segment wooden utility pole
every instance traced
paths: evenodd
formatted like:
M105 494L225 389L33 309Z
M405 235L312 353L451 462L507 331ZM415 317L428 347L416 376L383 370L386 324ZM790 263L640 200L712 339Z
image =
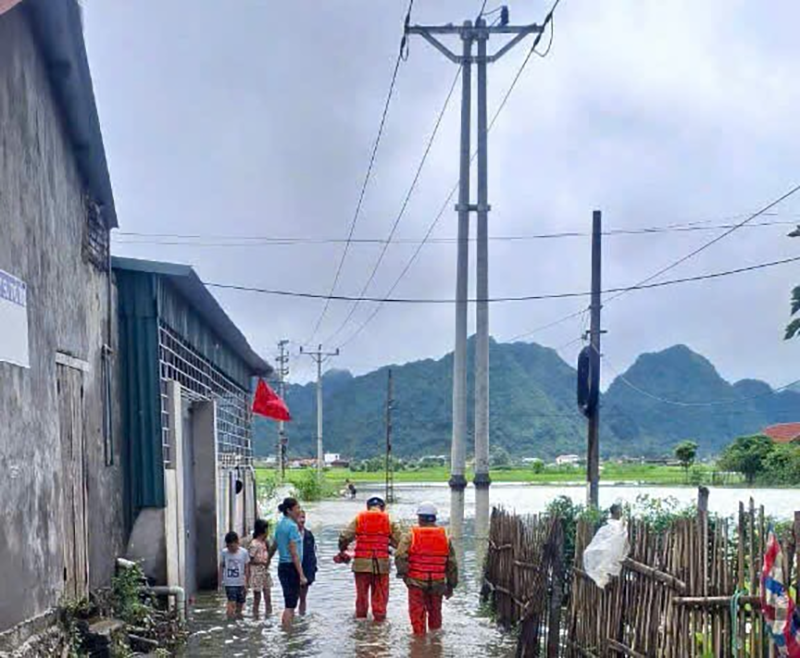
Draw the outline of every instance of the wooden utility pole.
M394 477L392 459L392 425L393 395L393 382L392 369L388 369L386 412L386 444L385 449L386 453L385 460L385 503L393 503L394 495L393 491Z
M596 209L593 213L592 244L592 255L591 308L590 342L592 371L590 379L592 386L599 387L600 377L601 301L601 269L602 247L602 212ZM588 416L587 469L587 501L589 506L597 508L599 504L599 423L600 417L599 402L593 406Z

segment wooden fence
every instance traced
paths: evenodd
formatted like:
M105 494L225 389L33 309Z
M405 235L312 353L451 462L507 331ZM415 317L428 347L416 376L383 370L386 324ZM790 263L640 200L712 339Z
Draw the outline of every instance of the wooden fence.
M539 656L539 647L546 647L549 655L558 655L564 585L564 546L563 525L560 519L539 515L520 517L495 507L492 512L482 599L491 603L499 623L508 629L520 625L520 656Z
M493 510L487 559L485 595L492 601L499 623L509 627L520 624L518 656L604 657L608 656L696 658L724 657L759 658L775 655L760 615L760 569L766 541L767 523L763 508L741 504L735 519L712 518L707 512L708 491L701 488L696 517L673 520L666 528L655 528L642 520L627 521L631 550L620 575L600 590L584 571L582 555L597 529L594 523L579 521L576 528L574 565L565 564L563 522L546 516L521 517L499 510ZM795 546L800 527L800 514L796 515L795 529L784 542L790 572L796 556Z

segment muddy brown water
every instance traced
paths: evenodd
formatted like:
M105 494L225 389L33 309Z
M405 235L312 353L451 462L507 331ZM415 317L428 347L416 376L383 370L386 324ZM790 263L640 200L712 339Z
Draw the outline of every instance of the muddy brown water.
M381 624L355 619L353 614L354 588L352 575L347 566L334 564L332 559L337 550L337 534L363 506L367 494L381 489L360 488L357 501L337 499L307 504L308 525L317 538L319 561L317 580L310 590L307 616L298 619L291 633L280 629L281 595L275 572L272 595L274 614L255 621L247 608L244 620L233 622L226 621L224 597L214 593L198 594L190 610L190 636L182 655L204 657L218 656L335 657L459 657L509 658L515 654L515 637L497 627L479 605L479 567L485 545L485 516L488 505L486 500L478 501L479 521L475 520L476 503L474 489L467 488L462 538L456 541L461 564L461 583L454 597L444 603L444 629L420 641L412 637L408 620L406 591L403 583L392 576L387 621ZM556 496L567 495L578 503L585 497L582 486L536 486L516 485L492 485L491 503L526 513L539 512ZM735 512L739 500L746 501L751 495L774 516L787 517L800 508L800 490L713 489L710 500L710 510L728 515ZM396 488L398 500L389 510L395 518L409 523L413 521L416 505L423 500L430 500L438 506L443 524L450 525L450 493L446 485L403 485ZM601 488L601 505L607 506L616 501L633 502L640 493L656 497L672 496L685 503L691 502L696 494L692 488L606 486Z

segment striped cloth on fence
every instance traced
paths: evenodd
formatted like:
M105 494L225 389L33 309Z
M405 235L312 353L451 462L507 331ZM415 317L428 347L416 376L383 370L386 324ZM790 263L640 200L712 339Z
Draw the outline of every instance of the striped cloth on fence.
M764 558L761 582L761 607L763 616L779 655L791 658L800 658L800 614L784 582L784 555L774 530L770 528L766 552Z

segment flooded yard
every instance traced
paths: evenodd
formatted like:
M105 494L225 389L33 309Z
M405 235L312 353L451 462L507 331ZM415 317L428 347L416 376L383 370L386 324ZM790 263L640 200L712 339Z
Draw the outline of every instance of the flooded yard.
M362 507L369 492L381 492L380 488L361 487L356 501L338 499L306 504L308 526L317 538L320 571L309 595L309 610L305 618L299 618L290 634L281 630L279 621L282 599L273 564L273 616L254 621L248 609L243 620L228 623L224 613L224 597L215 593L205 593L197 597L190 610L190 634L184 656L208 656L377 657L510 657L514 655L515 637L497 628L488 615L479 608L480 565L485 548L487 500L476 499L474 488L465 491L463 532L456 542L460 560L461 582L455 596L444 604L444 629L424 640L415 640L411 635L407 612L406 587L392 575L388 619L384 624L354 619L354 580L348 566L334 564L338 533ZM751 496L773 516L788 518L800 507L800 490L737 489L712 489L710 500L710 511L726 515L735 513L739 500L745 501ZM522 513L541 512L554 497L565 495L580 503L586 495L583 486L541 486L498 484L491 487L491 505L501 505ZM397 502L389 509L394 517L409 524L413 522L416 505L423 500L430 500L438 506L442 523L450 526L451 493L446 485L416 485L396 485ZM599 500L604 508L617 501L632 502L643 493L657 498L671 496L684 503L691 503L697 494L694 488L603 486Z

